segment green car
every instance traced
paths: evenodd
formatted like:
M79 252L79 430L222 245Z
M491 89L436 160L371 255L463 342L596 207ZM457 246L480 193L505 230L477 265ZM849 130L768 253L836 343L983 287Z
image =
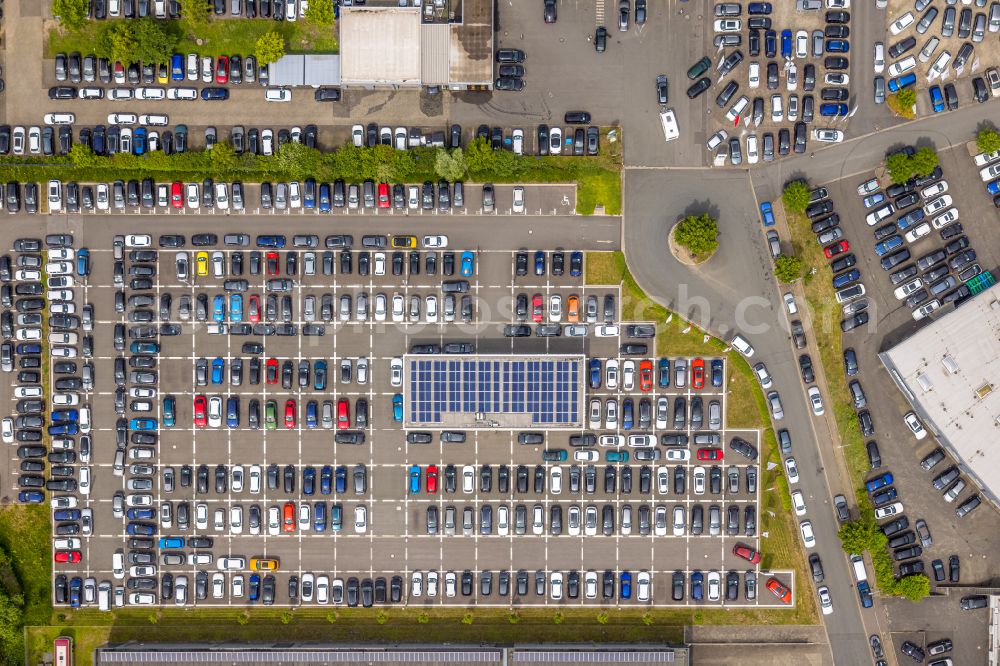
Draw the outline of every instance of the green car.
M712 61L707 55L695 63L687 72L687 76L690 80L694 80L705 74L711 66Z
M276 429L276 402L273 400L267 400L265 408L265 429L272 430Z
M176 409L176 401L174 396L166 396L163 401L163 416L162 420L164 427L175 427Z
M606 453L606 461L609 463L615 462L622 463L627 463L629 460L629 453L627 452L610 451Z
M542 451L542 460L548 462L560 462L568 460L568 452L564 449L546 449Z

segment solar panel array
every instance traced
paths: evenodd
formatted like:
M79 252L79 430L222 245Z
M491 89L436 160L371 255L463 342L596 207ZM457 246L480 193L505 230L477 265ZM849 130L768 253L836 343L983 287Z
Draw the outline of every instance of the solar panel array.
M515 650L512 664L522 663L621 664L652 664L675 663L676 652L672 650L651 651L629 650L621 651L607 650L587 651L553 650L549 651L539 650Z
M98 664L112 663L125 664L199 664L204 663L237 664L241 663L250 664L268 663L281 664L297 663L416 664L454 664L485 663L499 664L501 660L501 650L391 650L326 650L322 649L306 650L291 648L253 650L205 650L193 649L189 651L129 650L98 650Z
M456 358L452 356L410 356L408 370L407 421L416 424L441 424L449 414L517 414L530 416L530 423L539 426L566 426L579 424L582 396L580 360L562 357L490 357Z

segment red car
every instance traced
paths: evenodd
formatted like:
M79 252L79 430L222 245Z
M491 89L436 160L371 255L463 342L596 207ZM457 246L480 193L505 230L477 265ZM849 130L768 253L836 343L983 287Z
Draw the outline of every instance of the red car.
M733 554L753 564L759 563L761 559L760 553L754 549L744 544L737 544L733 549Z
M640 388L642 392L648 392L652 389L653 381L653 366L651 360L643 360L639 366L639 378Z
M295 532L295 504L289 500L283 507L283 528L285 532L290 533Z
M700 461L708 461L723 460L723 450L715 447L698 448L697 455L697 459Z
M194 425L200 428L204 428L207 423L207 401L205 396L201 395L196 395L194 398Z
M700 358L695 358L692 363L692 389L699 390L704 388L705 362Z
M543 298L541 294L535 294L532 299L532 318L533 322L538 323L542 322L543 318Z
M227 56L219 56L217 61L215 83L224 84L228 82L228 78L229 60Z
M378 208L390 208L390 203L389 188L386 183L380 183L378 186Z
M277 359L269 358L266 363L265 380L267 384L276 384L278 380L279 368L279 363Z
M824 248L824 253L827 258L831 258L849 250L849 243L845 239L832 244Z
M438 468L434 464L427 467L426 480L426 489L428 493L436 493L437 487Z
M252 323L258 323L260 320L260 298L256 295L251 295L248 300L248 320Z
M77 563L81 561L81 555L80 551L72 550L70 551L57 551L54 555L54 561L57 563Z
M286 429L293 429L296 425L296 402L290 399L286 401L285 410L285 425Z
M766 588L770 591L781 601L786 604L791 602L792 596L789 588L784 585L776 579L772 577L766 583Z
M344 429L349 428L350 424L349 407L349 401L345 397L338 400L338 416L337 425L338 429Z
M267 274L271 276L277 276L279 269L279 258L277 252L268 252L266 255L266 266Z
M183 202L182 183L176 181L172 183L171 190L171 203L173 208L178 209L182 208Z

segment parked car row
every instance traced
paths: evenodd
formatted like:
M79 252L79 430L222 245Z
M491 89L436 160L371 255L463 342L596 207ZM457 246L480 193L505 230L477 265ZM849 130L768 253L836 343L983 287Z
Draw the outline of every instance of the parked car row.
M53 63L56 82L114 84L118 86L147 86L138 90L154 91L150 93L139 93L138 99L162 100L166 98L166 91L162 88L147 88L156 84L163 86L184 81L223 85L259 82L261 86L267 87L269 79L268 64L258 64L255 56L223 55L216 58L190 53L186 55L175 53L171 56L169 63L151 63L114 61L91 54L83 55L78 52L56 54ZM112 100L133 99L133 92L131 88L111 89L107 97Z

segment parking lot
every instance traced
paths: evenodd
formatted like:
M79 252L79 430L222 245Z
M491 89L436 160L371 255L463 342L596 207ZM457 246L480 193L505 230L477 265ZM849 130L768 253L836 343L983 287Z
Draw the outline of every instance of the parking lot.
M622 344L646 345L654 340L630 340L618 326L618 287L583 287L581 253L556 254L469 249L407 250L396 261L391 250L332 248L319 236L312 247L260 248L216 243L172 248L120 248L122 266L115 269L113 231L89 228L74 244L87 243L93 272L74 287L76 299L93 307L93 342L85 342L83 362L96 383L82 390L78 408L90 407L90 433L89 484L82 483L74 509L90 509L90 533L79 531L72 513L56 524L61 550L79 550L81 562L56 564L56 603L76 603L78 576L86 605L98 579L123 587L118 603L165 603L240 604L267 597L275 604L310 603L307 582L330 603L443 603L519 605L598 603L784 605L761 589L769 575L732 555L736 543L758 547L757 465L727 447L737 437L757 451L758 433L726 429L722 362L668 359L665 373L657 360L621 353ZM401 427L394 400L408 391L390 378L392 361L419 345L472 344L477 355L568 357L584 372L585 359L609 359L599 366L600 388L585 390L574 430L543 430L544 446L519 444L521 428L464 429L465 442L442 442L440 428ZM247 571L252 557L280 561L276 573ZM550 336L574 318L592 328L585 334ZM177 279L177 256L187 252L189 279ZM569 442L570 434L596 431L606 439ZM468 280L468 291L442 292L443 284ZM526 326L532 337L505 337L506 328ZM427 527L430 507L437 508L437 530ZM122 571L113 571L116 551L124 557ZM198 275L199 252L206 252L204 275ZM141 327L163 334L146 340ZM776 575L792 588L789 574Z

